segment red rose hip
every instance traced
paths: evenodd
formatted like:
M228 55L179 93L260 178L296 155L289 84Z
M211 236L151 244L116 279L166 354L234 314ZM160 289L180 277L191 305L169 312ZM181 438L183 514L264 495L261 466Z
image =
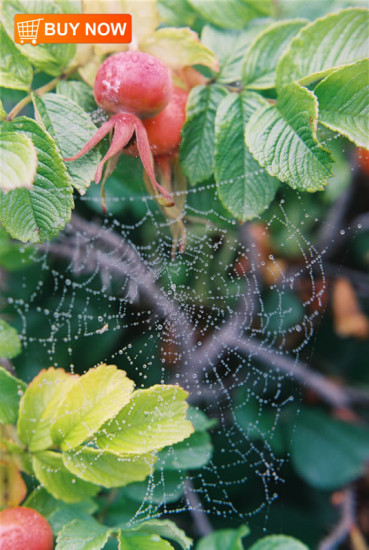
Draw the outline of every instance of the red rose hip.
M51 527L45 518L35 510L27 507L16 507L6 509L0 512L0 550L53 550L53 535Z
M172 83L169 70L160 60L146 53L138 51L127 51L112 55L106 59L100 67L96 76L94 87L95 98L98 105L108 112L113 113L125 112L133 114L140 118L149 118L156 115L165 108L169 101L172 93Z

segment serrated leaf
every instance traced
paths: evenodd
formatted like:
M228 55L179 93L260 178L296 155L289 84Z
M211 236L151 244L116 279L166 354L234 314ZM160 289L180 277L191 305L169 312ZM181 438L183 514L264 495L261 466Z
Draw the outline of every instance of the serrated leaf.
M258 89L266 89L275 87L275 73L278 60L290 41L302 27L306 25L307 21L303 19L295 19L287 21L279 21L269 26L258 35L249 47L244 55L245 61L242 70L242 82L247 88Z
M67 469L74 474L84 480L102 485L107 488L124 486L130 483L144 480L152 471L152 467L157 457L153 454L149 454L138 456L121 456L111 452L87 447L82 448L77 448L71 451L63 453L63 460Z
M164 449L159 453L157 467L160 468L170 470L191 470L200 468L208 463L212 455L213 447L211 443L210 436L205 432L197 432L190 435L190 437L183 441L178 443L167 449Z
M66 97L81 107L84 111L89 112L93 111L97 109L97 105L94 98L93 89L86 83L81 81L65 80L61 80L57 85L56 89L58 94L62 95Z
M295 432L292 440L291 453L292 463L297 472L307 483L320 490L334 490L344 486L353 481L364 473L366 464L369 459L369 430L364 426L356 425L331 418L325 413L318 411L304 411L298 418Z
M64 398L66 393L72 386L77 381L77 377L73 376L62 369L55 369L52 367L46 370L44 368L32 381L29 385L21 400L17 427L20 440L28 447L31 452L40 451L52 446L53 442L50 433L50 429L55 416L55 412L59 404Z
M2 87L23 90L29 90L32 81L33 75L32 67L27 58L22 55L11 40L6 33L2 24L0 24L0 42L1 46L0 69L0 86Z
M31 189L33 184L37 166L37 155L35 147L30 139L20 132L0 131L0 190L6 193L17 188L24 188Z
M196 550L243 550L242 538L249 534L249 527L242 525L237 529L224 529L216 531L200 540L196 547Z
M347 137L357 145L369 149L369 60L362 61L339 69L320 82L314 91L319 103L319 121L332 130L339 132Z
M97 444L100 448L110 450L114 452L128 454L139 454L154 451L183 440L193 432L193 426L186 418L186 411L188 406L185 400L188 396L187 392L178 386L153 385L151 388L134 392L131 400L115 418L105 424L97 434Z
M133 527L128 531L137 533L140 532L152 534L156 534L162 537L176 542L183 550L188 550L191 546L193 540L186 536L184 532L173 522L169 520L164 520L152 519L142 523L136 527Z
M222 29L209 25L204 26L201 35L202 42L215 53L219 61L219 71L215 76L216 81L220 83L232 83L241 79L241 71L246 49L255 37L267 24L263 18L261 18L248 23L246 27L241 30L236 30Z
M307 546L293 537L282 535L271 535L261 539L255 543L251 546L250 550L309 550Z
M82 501L89 497L95 496L100 489L98 485L86 482L72 474L67 470L63 463L61 453L50 451L41 451L32 455L32 463L35 475L40 482L51 495L57 499L62 500L69 503Z
M228 92L223 88L216 85L211 86L198 86L191 90L187 104L187 108L186 121L182 130L182 140L180 150L180 155L181 167L192 185L210 178L213 172L214 162L214 122L218 105L222 99Z
M265 168L271 176L275 176L295 189L306 191L313 191L322 190L327 182L333 161L328 151L321 147L316 136L316 129L318 110L317 100L313 93L293 82L283 93L277 102L276 106L272 105L263 107L252 115L246 127L246 143L250 150L261 166Z
M197 34L189 28L169 28L163 28L158 30L145 40L140 49L154 56L159 58L169 67L174 70L180 69L185 66L198 65L203 65L217 71L219 67L215 54L209 49L201 43Z
M0 218L3 226L11 236L25 242L29 241L34 243L41 242L51 238L59 233L70 219L73 205L73 191L67 175L66 169L59 152L50 136L33 120L25 117L21 117L10 123L4 123L3 127L4 131L10 129L21 132L31 139L36 149L38 160L37 170L32 189L16 189L6 194L0 192Z
M167 541L163 539L157 534L135 534L128 531L121 531L118 536L119 550L174 550L172 545Z
M242 0L189 0L190 5L207 21L222 28L235 29L241 29L248 21L257 17L263 17L271 15L273 10L272 0Z
M7 370L0 366L0 424L6 424L15 423L18 416L19 402L22 395L26 388L26 384L22 381L11 375Z
M63 527L57 538L55 550L100 550L104 547L110 536L112 529L102 525L92 519L88 521L77 519L75 519Z
M0 318L0 357L12 358L19 354L21 350L21 343L18 335L16 330L6 322Z
M298 81L305 85L324 77L335 68L366 58L368 54L368 40L369 10L364 8L349 8L320 18L303 28L293 39L278 63L277 68L276 84L279 90L293 81Z
M115 416L130 399L134 384L126 375L125 371L120 370L114 365L107 365L103 364L95 368L89 370L76 381L55 411L55 421L51 429L51 435L55 444L60 445L63 450L68 450L81 444L86 440L90 439L103 423Z
M214 171L217 184L218 195L225 208L238 219L243 221L253 218L266 209L274 197L280 183L276 178L272 178L257 162L246 145L244 138L245 128L250 118L258 109L267 107L268 103L257 94L250 92L244 92L240 94L233 94L224 98L218 107L215 124L215 167Z
M34 66L50 75L57 76L61 74L63 70L69 63L75 54L76 48L76 44L54 44L38 44L36 47L30 44L15 44L15 46ZM61 13L61 9L56 3L45 0L2 0L1 4L2 18L6 32L13 41L14 39L14 17L17 13L28 14L43 14L41 13L56 14Z
M79 152L95 133L97 129L91 120L89 115L82 110L78 105L69 99L59 94L51 93L45 95L41 98L34 96L34 103L40 117L45 128L54 138L60 149L63 158L68 158ZM80 194L84 195L94 177L97 167L101 159L101 155L98 148L94 148L81 158L66 164L67 170L71 178L72 185Z

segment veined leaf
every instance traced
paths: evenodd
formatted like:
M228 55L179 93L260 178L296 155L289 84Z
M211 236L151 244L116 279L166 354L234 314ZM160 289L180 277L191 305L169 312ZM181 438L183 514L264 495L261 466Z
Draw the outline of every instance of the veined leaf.
M0 42L1 46L0 69L0 86L7 88L25 90L29 90L32 81L33 75L32 67L27 58L22 55L16 47L12 40L8 36L5 31L3 25L0 24Z
M242 541L245 536L249 534L249 527L242 525L237 529L222 529L214 532L200 540L196 547L196 550L243 550L244 547Z
M36 47L30 44L15 44L15 46L34 66L51 75L55 76L59 76L74 56L76 49L76 44L38 44ZM61 9L56 3L45 0L1 0L1 6L2 18L6 32L13 41L14 39L14 16L18 13L26 14L61 13Z
M68 450L77 446L91 438L104 422L116 415L129 400L133 389L133 382L126 377L126 373L115 366L103 364L95 368L89 370L79 378L67 393L55 412L55 421L51 429L51 435L54 442L64 450Z
M37 170L32 189L19 188L5 194L0 192L0 215L1 223L11 236L25 242L30 241L35 243L50 239L61 231L70 219L73 205L73 193L65 167L59 152L50 136L33 120L25 117L21 117L10 123L4 123L3 130L19 131L31 140L35 146L38 158Z
M30 139L25 135L19 132L11 132L10 130L0 131L0 190L6 193L18 188L32 188L37 166L37 155L35 147Z
M245 60L242 72L242 82L247 88L258 89L266 89L275 87L275 72L278 61L282 53L290 41L302 27L306 25L307 21L303 19L294 19L286 21L280 21L269 26L258 35L249 47L244 55Z
M202 43L212 50L219 60L219 71L215 76L217 82L222 83L231 83L241 79L241 71L243 62L247 48L253 40L267 25L265 18L259 18L248 23L245 28L238 30L223 29L209 25L205 25L202 31L201 36Z
M86 83L81 81L67 80L61 80L57 85L56 89L59 94L66 97L81 107L84 111L88 112L93 111L97 109L97 105L94 98L93 89Z
M209 178L213 174L214 159L214 122L218 105L222 99L228 92L223 88L216 85L210 86L198 86L192 89L187 102L187 118L184 126L182 130L182 140L180 150L181 165L185 174L188 178L191 184L196 184Z
M161 28L145 40L140 49L150 54L163 60L164 63L173 70L179 69L185 66L196 65L203 65L217 71L219 67L216 57L213 52L200 42L198 34L188 28L168 28Z
M55 550L100 550L104 548L113 530L110 528L102 525L92 519L88 520L84 520L76 519L65 525L58 534Z
M172 26L179 27L188 26L193 27L198 15L187 0L157 0L157 8L160 16L160 20L165 22Z
M46 129L55 139L60 149L63 158L67 158L71 157L79 151L87 143L97 130L90 118L78 105L69 99L59 94L52 93L44 95L41 99L34 95L34 103L42 122ZM101 155L98 147L96 147L78 160L66 164L67 170L71 178L71 183L80 194L84 195L94 177L97 167L101 159Z
M293 82L289 87L285 89L276 106L272 105L263 107L252 115L246 127L246 142L251 152L258 161L272 176L276 176L283 182L288 183L292 188L304 191L315 191L323 189L330 174L330 169L333 161L328 151L321 147L316 136L316 129L318 110L318 106L316 98L312 92Z
M255 543L251 546L250 550L308 550L307 546L293 537L282 535L269 535L271 536L264 537Z
M192 7L207 21L219 27L231 29L241 29L250 20L259 17L263 17L271 15L273 10L272 0L188 0Z
M352 65L346 66L336 71L319 83L314 92L318 99L319 105L319 121L331 129L339 132L347 137L357 145L369 149L369 60L363 60Z
M183 531L177 527L175 523L169 520L163 520L153 519L144 522L137 526L130 528L128 532L143 533L152 534L156 534L162 537L176 542L184 550L188 550L191 546L193 540L187 537Z
M130 483L144 480L152 471L152 467L157 457L153 454L149 454L137 456L121 456L111 452L87 447L82 448L77 448L72 451L63 453L63 461L67 469L75 475L86 481L99 484L107 488L124 486Z
M186 402L187 392L178 386L153 385L151 388L134 392L131 400L115 418L105 424L97 434L97 445L101 448L124 454L138 454L150 452L181 441L188 437L193 431L193 426L186 418L186 411L188 406Z
M18 416L19 402L22 395L26 388L26 384L22 381L13 376L6 370L0 366L0 424L6 424L15 423Z
M245 127L252 114L262 107L267 108L269 103L257 94L250 92L244 92L240 94L232 94L224 98L218 107L215 125L215 173L218 195L225 208L240 220L244 221L255 217L267 208L274 196L280 183L276 178L272 178L257 162L246 145L244 139Z
M55 369L52 367L46 370L44 368L32 381L28 386L21 401L17 428L20 440L28 447L31 452L40 451L52 446L53 442L50 433L50 429L54 419L55 411L60 403L64 398L66 393L76 381L79 377L73 376L62 369Z
M157 534L140 534L132 533L128 531L122 530L119 534L118 538L119 544L119 550L174 550L173 546L167 541L163 539Z
M19 337L16 330L6 322L0 318L0 357L12 358L19 354L21 350L21 345Z
M186 469L191 470L200 468L208 463L212 455L213 447L211 443L210 437L207 432L195 432L189 436L189 438L170 447L164 449L159 453L157 467L162 469L173 470L181 470Z
M78 478L66 469L63 463L61 453L50 451L42 451L33 454L32 461L34 472L37 478L49 493L57 499L67 502L77 502L82 501L91 496L95 496L100 489L98 485L89 483Z
M277 65L276 85L279 90L293 81L297 81L305 85L324 77L335 68L360 60L368 56L369 40L368 32L369 18L369 10L364 8L349 8L320 18L301 29L292 41Z

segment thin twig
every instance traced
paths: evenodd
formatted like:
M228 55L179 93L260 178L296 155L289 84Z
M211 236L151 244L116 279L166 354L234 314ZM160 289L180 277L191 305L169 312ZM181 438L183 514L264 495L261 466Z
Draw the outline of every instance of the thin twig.
M319 545L318 550L336 550L342 542L344 542L349 535L352 528L356 524L355 501L355 495L352 487L349 487L342 492L342 502L340 503L341 513L341 518L339 522L333 530Z
M193 486L191 480L187 478L185 482L185 493L189 506L189 510L194 522L194 525L198 535L201 537L205 537L213 532L213 528L210 522L206 513L203 508L200 500L196 491Z

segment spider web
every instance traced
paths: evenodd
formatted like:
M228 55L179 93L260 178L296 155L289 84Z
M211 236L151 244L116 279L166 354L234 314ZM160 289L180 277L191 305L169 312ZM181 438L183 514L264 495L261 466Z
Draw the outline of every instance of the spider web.
M264 526L284 481L283 468L289 456L279 452L279 427L285 413L297 415L302 392L300 363L308 364L314 349L314 336L324 309L326 282L324 262L331 247L347 237L328 217L325 224L310 207L315 196L302 195L283 187L269 209L257 220L240 225L226 215L215 199L215 184L211 182L186 190L186 207L176 220L167 219L149 194L129 192L131 182L112 177L106 217L101 214L100 200L95 187L77 201L77 211L63 233L51 243L44 244L34 254L32 267L14 274L8 284L7 308L22 337L24 352L16 363L18 371L29 380L42 368L52 365L81 373L101 362L118 364L141 389L156 383L176 383L189 391L189 404L202 410L216 424L210 431L213 450L208 462L200 468L167 471L160 467L143 483L123 488L124 498L136 502L131 523L164 514L189 511L206 512L216 526L217 518L247 521L258 513ZM174 255L171 229L180 220L184 221L186 232L185 251ZM309 239L316 229L320 231L313 244Z

